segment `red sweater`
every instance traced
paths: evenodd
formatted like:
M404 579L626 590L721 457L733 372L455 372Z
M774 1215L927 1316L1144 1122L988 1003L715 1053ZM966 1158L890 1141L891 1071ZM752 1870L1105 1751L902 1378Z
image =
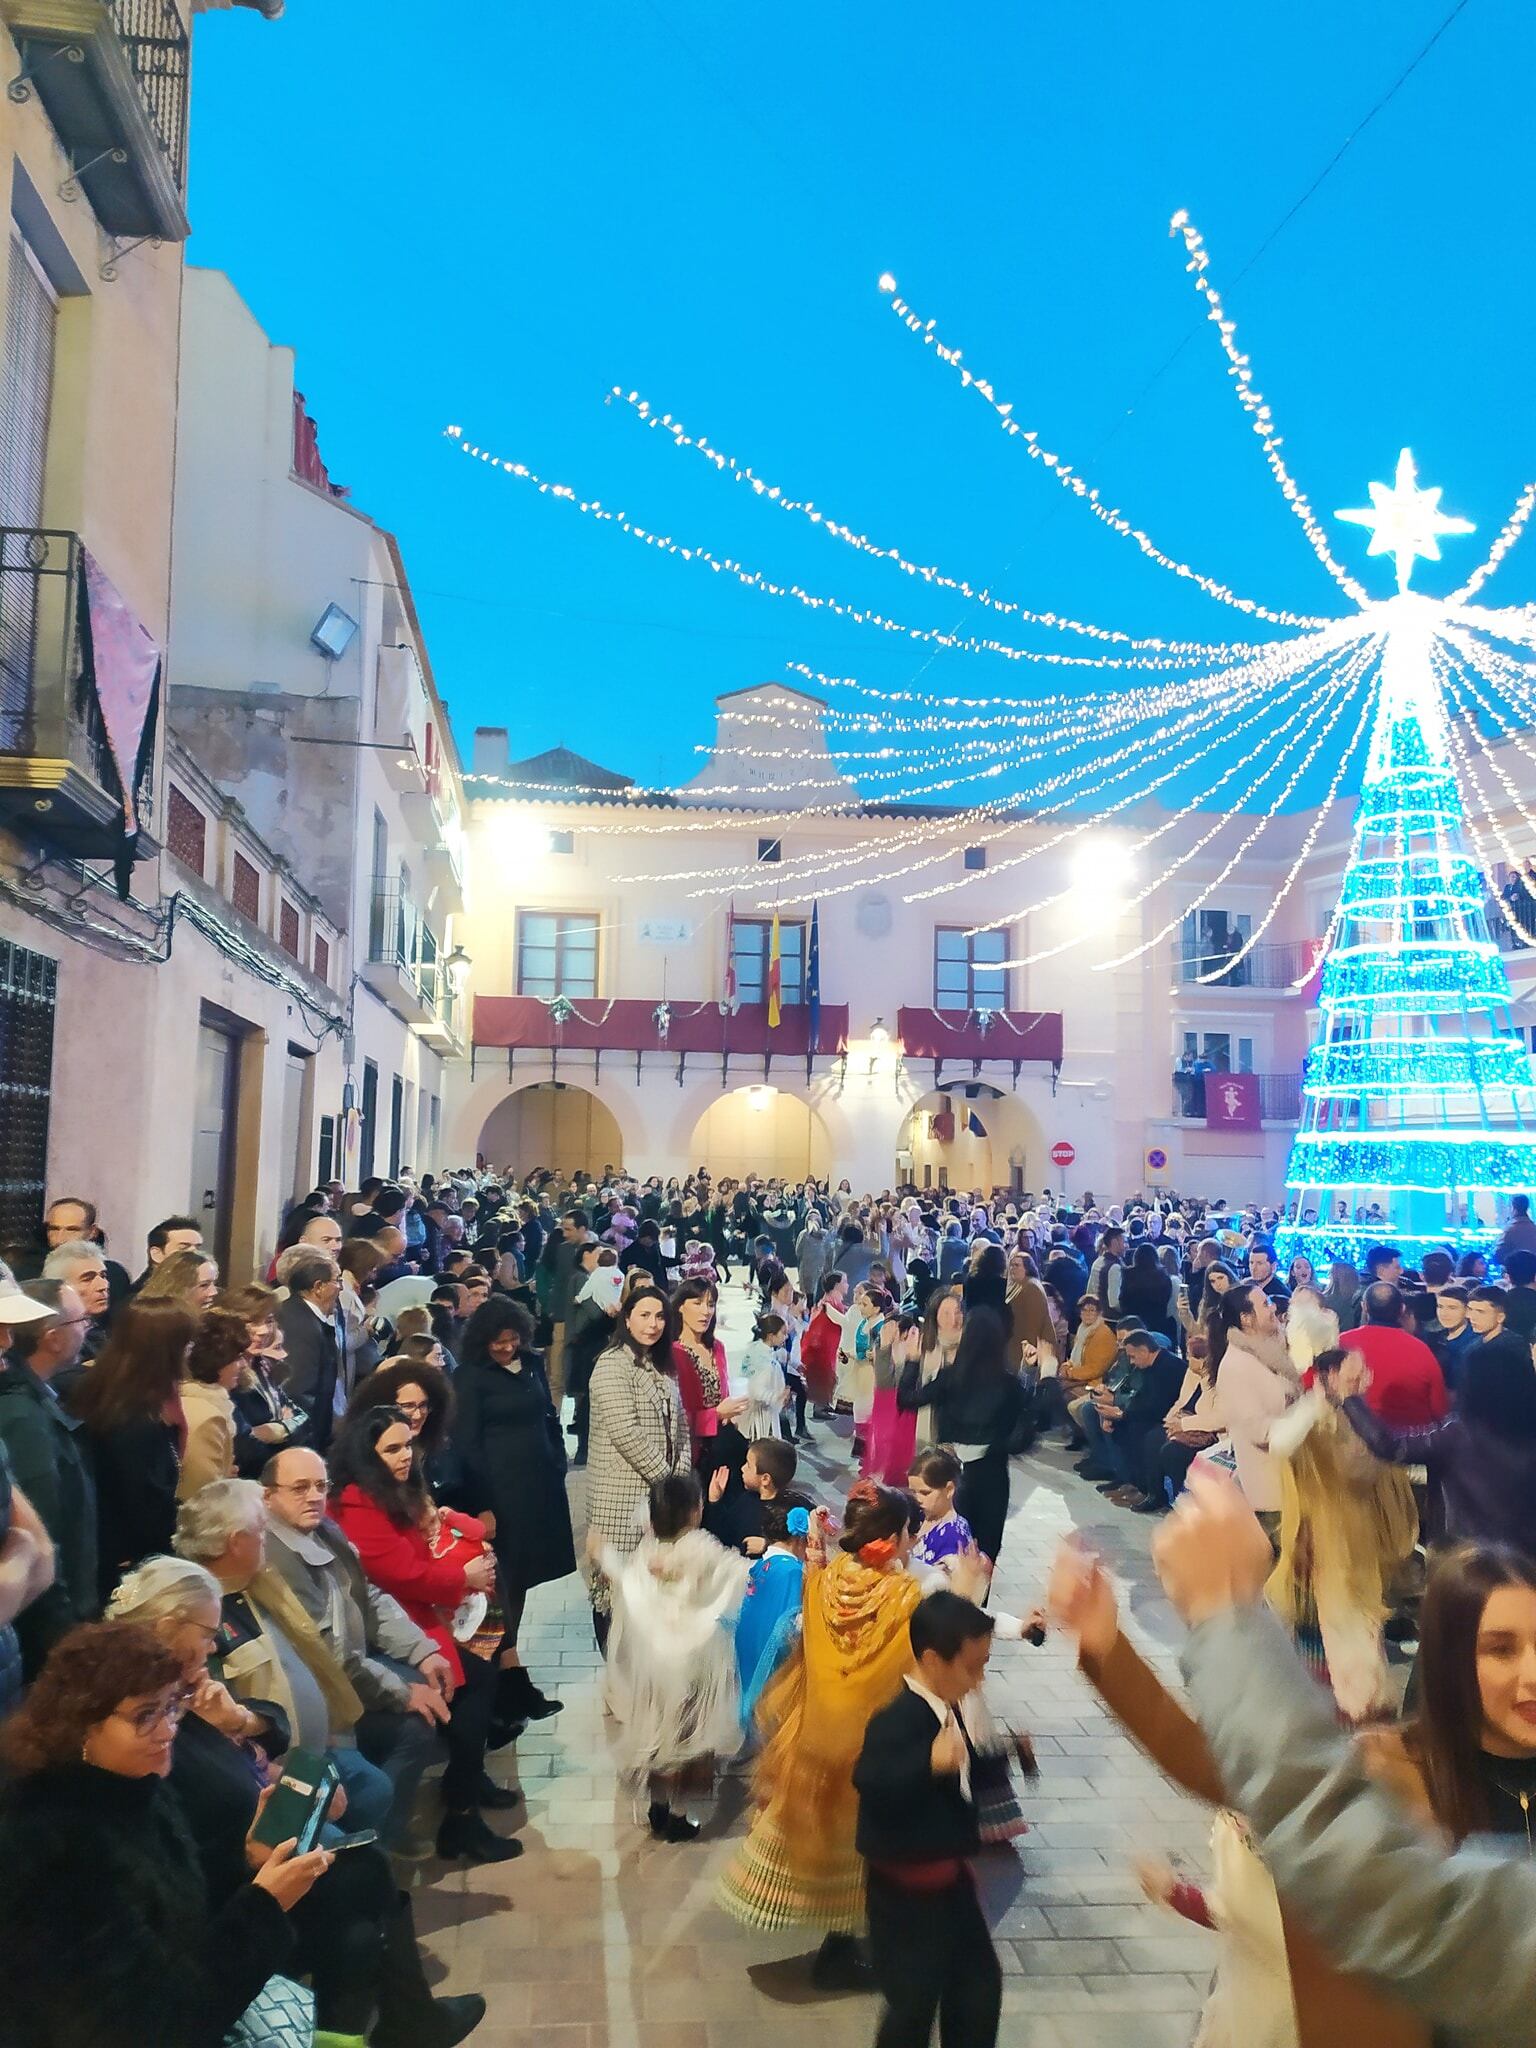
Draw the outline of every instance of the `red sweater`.
M1383 1420L1396 1428L1421 1427L1444 1418L1450 1408L1443 1373L1435 1355L1423 1341L1403 1329L1368 1324L1342 1334L1341 1347L1361 1354L1369 1369L1372 1381L1364 1397L1368 1407Z
M449 1625L465 1594L465 1566L485 1550L484 1526L476 1519L445 1509L440 1511L443 1524L458 1538L442 1557L434 1557L423 1530L399 1522L353 1484L331 1500L330 1512L356 1550L368 1579L398 1602L412 1621L430 1636L452 1667L456 1684L463 1680L463 1665Z

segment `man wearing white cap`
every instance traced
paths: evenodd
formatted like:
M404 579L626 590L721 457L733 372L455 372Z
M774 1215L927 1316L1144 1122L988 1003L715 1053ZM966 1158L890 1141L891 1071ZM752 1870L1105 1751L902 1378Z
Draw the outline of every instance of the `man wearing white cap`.
M53 1546L56 1570L53 1586L20 1617L18 1631L27 1678L35 1677L54 1641L79 1622L95 1618L100 1607L95 1486L81 1423L62 1405L60 1386L77 1360L89 1318L78 1291L60 1281L35 1281L14 1298L10 1350L0 1381L0 1439L16 1479L39 1514ZM17 1300L36 1313L25 1316L13 1312Z

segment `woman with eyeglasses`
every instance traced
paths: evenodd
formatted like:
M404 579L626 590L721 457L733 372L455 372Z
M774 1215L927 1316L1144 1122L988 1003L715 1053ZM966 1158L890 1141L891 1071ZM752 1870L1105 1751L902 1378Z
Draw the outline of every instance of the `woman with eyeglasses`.
M169 1786L179 1800L215 1906L221 1906L243 1886L266 1853L248 1841L271 1764L287 1752L289 1732L280 1709L267 1703L235 1700L206 1668L221 1624L221 1588L204 1566L180 1557L156 1557L129 1574L112 1598L108 1619L149 1630L179 1661L186 1711L174 1740ZM291 1914L297 1948L288 1970L312 1981L318 2030L340 2038L369 2036L374 2048L452 2048L484 2017L485 2001L474 1994L434 2001L425 1978L408 1898L398 1892L382 1849L362 1845L337 1857Z
M216 2048L274 1975L293 1966L298 1944L289 1915L333 1862L327 1850L296 1856L291 1843L270 1852L216 1903L176 1792L168 1785L178 1730L191 1702L181 1657L145 1628L120 1621L82 1625L59 1640L23 1703L0 1729L0 1752L9 1776L0 1803L0 2021L8 2048L142 2048Z
M434 1640L452 1670L454 1690L445 1736L450 1757L441 1782L444 1815L437 1838L438 1856L480 1862L503 1862L522 1854L521 1842L496 1835L484 1820L479 1807L500 1791L487 1778L483 1766L497 1700L497 1675L481 1657L459 1646L473 1635L475 1623L495 1585L496 1569L481 1523L435 1503L423 1478L410 1423L401 1408L377 1406L348 1411L332 1444L329 1461L332 1490L331 1514L356 1550L368 1578L397 1601L410 1618Z
M269 1458L281 1449L307 1446L309 1439L308 1415L290 1396L286 1387L286 1349L276 1315L277 1292L255 1282L242 1289L224 1292L216 1299L215 1308L240 1318L245 1325L247 1340L243 1364L231 1395L237 1419L233 1452L237 1476L258 1479Z

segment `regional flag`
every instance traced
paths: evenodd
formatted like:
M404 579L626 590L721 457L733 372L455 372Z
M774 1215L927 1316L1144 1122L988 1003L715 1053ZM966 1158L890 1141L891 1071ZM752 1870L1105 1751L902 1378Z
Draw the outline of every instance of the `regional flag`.
M806 981L806 1001L808 1012L807 1053L815 1055L819 1050L820 1012L821 999L819 953L819 903L814 902L809 930Z
M767 1020L769 1028L775 1028L780 1024L781 1006L781 939L779 915L776 907L772 921L767 978Z

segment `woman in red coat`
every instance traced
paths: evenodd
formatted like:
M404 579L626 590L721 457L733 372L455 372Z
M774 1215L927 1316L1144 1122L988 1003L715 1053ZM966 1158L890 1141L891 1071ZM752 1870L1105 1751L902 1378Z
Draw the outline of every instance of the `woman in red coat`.
M481 1522L434 1505L419 1469L409 1424L399 1408L376 1406L347 1416L330 1449L331 1514L352 1544L370 1581L397 1601L412 1620L432 1638L452 1667L455 1687L445 1733L449 1760L442 1779L444 1814L436 1844L438 1856L481 1862L505 1861L522 1854L522 1843L496 1835L482 1818L481 1805L514 1805L517 1797L496 1786L483 1769L496 1693L495 1674L480 1657L461 1654L452 1629L455 1612L470 1594L491 1592L496 1574Z

